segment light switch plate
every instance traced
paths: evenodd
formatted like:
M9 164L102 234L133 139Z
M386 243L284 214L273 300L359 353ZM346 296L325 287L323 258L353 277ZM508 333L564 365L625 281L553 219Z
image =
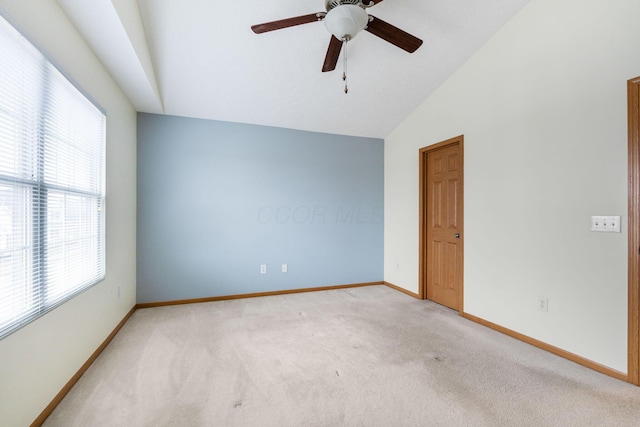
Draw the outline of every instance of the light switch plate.
M591 231L596 232L610 232L621 233L621 216L591 216Z

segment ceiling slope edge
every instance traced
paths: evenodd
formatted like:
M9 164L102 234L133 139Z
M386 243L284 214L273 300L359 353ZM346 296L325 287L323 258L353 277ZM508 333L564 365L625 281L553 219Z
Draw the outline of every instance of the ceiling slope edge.
M56 0L63 10L116 81L137 111L162 114L164 110L163 104L146 41L144 29L136 0L93 0L89 2L85 0Z

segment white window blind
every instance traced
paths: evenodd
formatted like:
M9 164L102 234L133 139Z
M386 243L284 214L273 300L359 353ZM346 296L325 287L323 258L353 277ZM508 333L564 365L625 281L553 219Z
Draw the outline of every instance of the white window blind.
M0 339L101 280L105 275L104 161L106 118L102 111L90 101L37 49L0 15Z

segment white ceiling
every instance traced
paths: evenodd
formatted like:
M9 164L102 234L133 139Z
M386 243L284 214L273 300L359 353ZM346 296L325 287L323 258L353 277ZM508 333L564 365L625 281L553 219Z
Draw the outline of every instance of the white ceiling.
M365 31L348 44L349 94L343 92L341 61L335 71L326 73L321 71L330 36L321 21L257 35L250 30L251 25L295 16L324 11L324 0L256 0L234 1L206 0L57 0L121 87L138 111L281 127L338 134L384 138L520 9L529 0L386 0L368 9L369 13L422 39L424 43L415 53L410 54Z

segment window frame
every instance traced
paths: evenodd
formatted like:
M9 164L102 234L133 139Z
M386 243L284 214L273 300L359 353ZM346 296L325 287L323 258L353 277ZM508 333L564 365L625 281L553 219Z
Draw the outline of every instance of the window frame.
M37 308L22 311L18 317L11 322L3 325L6 320L0 319L0 341L28 324L65 303L104 280L106 276L106 173L107 115L105 109L85 91L0 7L0 18L6 21L20 36L26 44L39 53L40 72L38 76L39 90L37 124L37 136L32 159L34 176L30 179L0 173L0 185L15 189L23 188L22 192L31 194L23 196L26 214L16 214L15 203L11 208L11 216L20 215L24 223L22 230L25 241L23 246L25 267L22 274L26 277L22 292L36 300ZM50 97L59 81L63 84L62 89L76 91L79 96L83 98L80 102L89 102L100 116L100 127L101 135L99 143L91 147L99 157L99 165L96 172L92 169L97 177L97 191L86 190L69 184L63 185L47 182L45 169L46 157L45 152L50 149L52 140L58 140L58 145L70 142L46 130L51 126L44 118L50 113L44 113L51 105ZM88 207L88 217L92 226L88 229L95 232L95 244L89 253L95 265L90 278L73 284L68 292L63 292L51 298L49 294L53 285L47 277L49 258L48 236L50 228L48 216L50 209L49 195L54 192L61 194L65 202L69 196L78 198L82 207L79 212ZM68 243L68 236L64 233L63 245ZM10 247L5 251L10 252L18 249ZM57 82L51 79L58 79L57 73L62 79ZM86 226L87 221L81 221L82 226ZM19 49L30 49L21 45ZM11 115L10 111L3 114ZM42 279L36 280L35 275ZM8 296L14 295L9 291ZM85 185L88 189L92 185Z

